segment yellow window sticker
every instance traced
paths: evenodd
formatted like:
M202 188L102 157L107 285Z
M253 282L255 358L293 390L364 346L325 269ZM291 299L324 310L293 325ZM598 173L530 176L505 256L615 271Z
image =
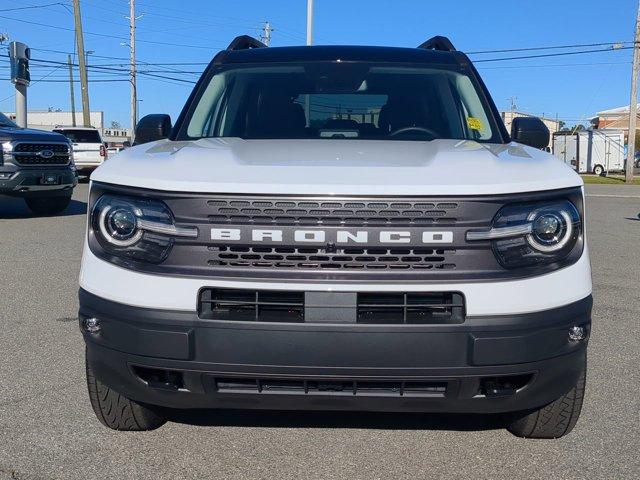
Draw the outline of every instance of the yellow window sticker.
M473 130L481 131L483 128L482 121L477 118L471 117L467 117L467 123L469 128Z

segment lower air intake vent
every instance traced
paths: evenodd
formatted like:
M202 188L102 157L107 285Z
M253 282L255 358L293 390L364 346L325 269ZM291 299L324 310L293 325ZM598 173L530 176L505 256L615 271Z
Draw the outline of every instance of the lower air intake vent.
M233 378L214 378L215 390L220 393L235 393L276 394L281 393L307 395L322 395L337 396L341 395L354 396L391 396L414 397L442 397L446 394L447 381L397 381L387 380L383 381L325 380L295 379Z
M264 322L304 322L304 292L286 291L281 292L275 291L264 291L225 289L202 289L198 305L200 318L216 320L251 321Z
M264 291L232 289L205 288L200 291L198 306L199 317L207 320L302 323L347 323L396 325L401 324L459 324L465 321L465 307L463 294L455 292L404 293L380 293L376 292L344 294L345 298L338 302L329 295L318 304L309 303L305 304L306 292L296 291ZM321 318L315 310L322 309Z
M461 293L441 292L428 293L362 293L358 294L357 322L368 324L456 324L463 323L465 315L464 306L464 299Z

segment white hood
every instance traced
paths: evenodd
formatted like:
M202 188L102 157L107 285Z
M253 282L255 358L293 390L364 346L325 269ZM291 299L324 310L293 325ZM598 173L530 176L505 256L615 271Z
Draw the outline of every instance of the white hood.
M334 195L450 195L499 194L548 190L582 185L582 180L571 168L550 154L517 144L480 144L474 141L436 140L428 142L408 141L344 140L244 140L236 138L219 138L185 142L170 142L165 140L128 149L107 161L93 173L92 180L102 182L169 191L223 193Z

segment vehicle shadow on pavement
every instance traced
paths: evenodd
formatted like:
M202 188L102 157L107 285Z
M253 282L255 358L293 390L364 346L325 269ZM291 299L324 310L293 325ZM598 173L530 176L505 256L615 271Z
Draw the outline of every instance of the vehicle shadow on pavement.
M507 422L505 415L410 413L338 412L322 411L215 410L189 410L171 412L168 419L173 422L200 426L254 427L279 428L345 428L395 430L432 430L473 431L503 429Z
M0 198L0 219L10 219L33 218L39 217L30 211L22 199L14 198ZM51 215L48 217L62 217L80 215L86 214L87 207L87 203L85 202L72 199L68 207L61 213L55 215Z

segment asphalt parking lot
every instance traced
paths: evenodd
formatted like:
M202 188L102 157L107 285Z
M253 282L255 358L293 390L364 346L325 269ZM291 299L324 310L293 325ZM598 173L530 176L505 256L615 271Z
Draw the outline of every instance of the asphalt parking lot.
M86 395L83 344L77 325L77 283L85 221L87 184L77 187L72 204L62 217L32 218L20 200L0 198L0 479L63 478L173 479L182 478L364 478L468 478L623 479L640 478L640 369L640 294L640 187L591 185L587 188L587 225L594 277L594 327L590 347L587 394L581 419L571 435L556 441L535 441L516 438L487 418L433 415L249 412L202 412L178 417L157 431L142 433L117 433L104 428L95 418Z

